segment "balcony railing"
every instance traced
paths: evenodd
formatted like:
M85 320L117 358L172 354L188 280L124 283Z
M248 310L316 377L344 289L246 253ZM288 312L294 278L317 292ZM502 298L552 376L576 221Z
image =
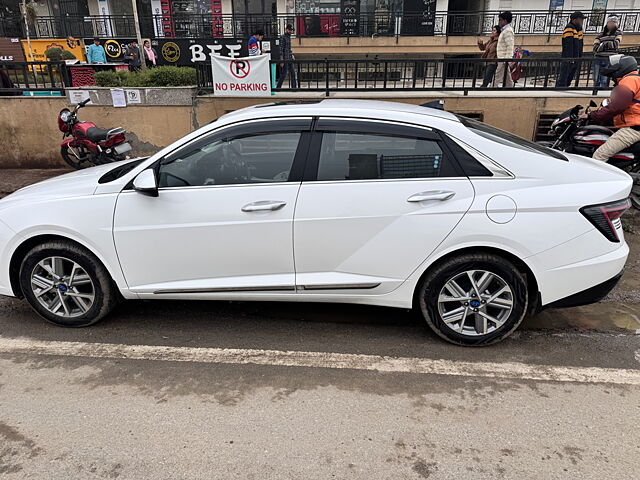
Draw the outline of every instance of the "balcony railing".
M499 11L427 12L418 14L410 13L399 14L392 12L381 14L377 13L352 15L336 14L304 13L269 15L182 14L169 16L157 15L139 17L143 38L245 38L258 29L263 30L269 39L281 34L288 23L294 25L298 37L334 37L467 36L487 34L498 21ZM84 38L101 37L135 38L135 27L133 15L85 16L68 16L38 17L30 27L30 34L35 38L62 38L69 36ZM516 35L559 35L569 20L570 11L531 11L513 11L514 17L513 25ZM640 10L596 10L584 12L586 17L584 24L586 33L595 33L601 31L608 15L616 15L619 19L621 29L626 33L640 33ZM18 16L0 18L0 36L11 37L25 36L23 20Z

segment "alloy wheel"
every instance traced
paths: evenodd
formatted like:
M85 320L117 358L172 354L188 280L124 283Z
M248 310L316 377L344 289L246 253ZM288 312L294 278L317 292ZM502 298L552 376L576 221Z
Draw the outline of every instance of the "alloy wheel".
M95 287L91 278L84 268L77 263L64 257L56 256L45 258L36 264L31 274L30 283L33 294L40 304L52 314L63 317L78 317L88 312L94 304L95 298Z
M439 294L437 306L439 313L445 325L456 333L468 336L486 335L501 327L508 319L514 307L514 295L508 284L499 276L494 273L483 270L469 270L459 274L447 281Z

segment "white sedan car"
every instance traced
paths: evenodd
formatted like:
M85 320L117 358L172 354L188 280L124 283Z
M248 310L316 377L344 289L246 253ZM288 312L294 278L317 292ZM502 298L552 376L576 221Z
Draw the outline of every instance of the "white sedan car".
M25 188L0 201L0 294L25 298L44 319L65 326L87 326L103 318L120 299L163 299L343 302L418 309L430 327L445 340L462 345L486 345L505 338L518 327L526 313L549 307L564 307L598 301L611 290L621 275L628 253L619 217L627 208L632 182L627 174L602 162L550 150L476 121L427 107L374 101L328 100L314 103L257 105L226 115L146 159L102 166L57 177Z

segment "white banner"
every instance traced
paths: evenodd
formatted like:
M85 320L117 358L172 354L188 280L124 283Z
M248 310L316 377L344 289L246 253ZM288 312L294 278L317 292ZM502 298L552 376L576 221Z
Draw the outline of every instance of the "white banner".
M269 96L271 93L271 80L269 59L271 55L265 54L264 55L241 58L232 58L215 55L211 57L214 89L214 93L218 95L233 96Z

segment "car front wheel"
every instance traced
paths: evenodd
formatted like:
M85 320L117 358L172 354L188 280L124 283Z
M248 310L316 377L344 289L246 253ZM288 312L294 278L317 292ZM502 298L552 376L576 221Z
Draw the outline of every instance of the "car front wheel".
M525 275L512 263L499 256L488 254L465 254L458 257L449 259L438 266L427 276L418 293L420 309L427 323L439 336L452 343L467 346L480 346L495 343L505 338L517 328L524 318L528 305L528 293Z
M98 259L88 251L70 242L56 241L36 246L26 255L21 264L19 275L21 288L25 298L36 312L45 319L57 325L72 327L87 326L97 322L110 312L117 300L116 292L108 272Z

